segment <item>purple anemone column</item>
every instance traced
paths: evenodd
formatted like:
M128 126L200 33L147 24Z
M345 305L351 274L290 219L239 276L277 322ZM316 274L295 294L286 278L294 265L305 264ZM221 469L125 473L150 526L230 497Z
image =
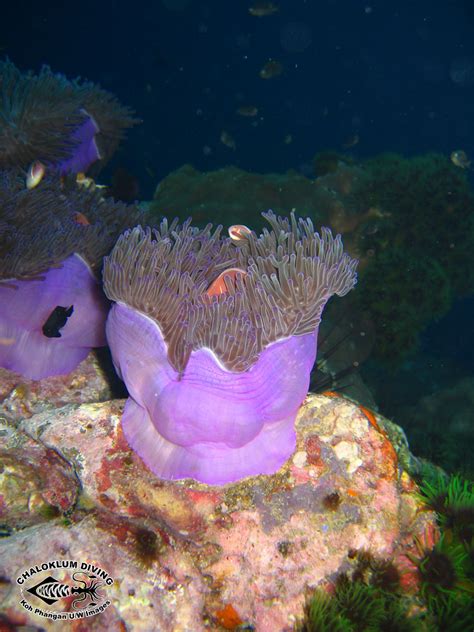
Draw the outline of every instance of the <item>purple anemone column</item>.
M55 375L66 374L74 369L88 354L91 348L105 345L105 321L108 309L108 303L103 294L94 275L85 261L79 255L73 254L56 267L51 268L34 279L26 280L11 279L0 282L0 366L19 373L28 378L36 380ZM68 315L55 320L53 312L57 309Z
M84 110L81 110L85 117L84 121L71 135L71 141L74 146L71 156L51 166L58 169L61 174L71 173L75 174L80 173L85 173L94 162L101 158L95 137L100 130L98 125L94 118Z
M272 210L262 214L272 227L259 235L240 224L229 228L230 239L221 236L222 227L198 229L188 219L183 225L163 219L158 229L137 227L122 234L103 264L104 293L115 303L107 319L106 332L113 360L130 393L122 418L124 434L129 444L155 474L167 480L190 478L209 484L224 484L250 476L275 473L291 455L296 445L294 425L298 410L305 398L316 354L318 329L324 307L332 295L344 296L355 286L357 262L344 252L341 237L324 228L317 234L310 219L276 217Z
M256 363L243 373L226 370L212 352L205 348L192 352L182 376L169 364L166 345L157 322L120 302L113 306L107 321L107 336L116 368L126 384L130 394L122 419L124 432L128 442L155 474L164 479L192 478L210 484L224 484L252 475L269 474L278 470L294 451L296 440L294 426L297 412L307 393L311 371L316 355L317 331L276 341L262 351Z

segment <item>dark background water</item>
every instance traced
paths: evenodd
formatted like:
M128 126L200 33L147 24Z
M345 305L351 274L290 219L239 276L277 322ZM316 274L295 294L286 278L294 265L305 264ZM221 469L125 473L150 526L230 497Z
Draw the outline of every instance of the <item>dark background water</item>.
M27 2L21 0L2 5L0 48L21 68L38 70L43 63L70 77L79 75L101 84L135 109L144 123L132 132L117 161L139 176L144 196L150 195L158 179L187 161L199 169L213 169L230 163L254 171L281 171L291 168L307 168L316 152L329 147L340 148L356 132L361 140L352 152L359 158L390 150L410 154L431 151L449 152L458 148L473 152L474 46L474 4L469 0L404 0L394 3L383 0L279 0L277 14L260 18L249 15L250 1L158 0L154 2L107 1L93 2L86 0L77 5L60 2ZM259 77L259 71L270 57L282 63L283 75L266 81ZM257 105L260 114L255 120L239 117L235 111L240 105ZM218 140L224 128L237 142L234 152ZM290 133L294 142L285 146L283 139Z
M150 198L157 183L171 171L188 162L205 171L231 164L256 172L283 171L293 168L310 175L313 155L329 147L340 151L357 134L360 141L349 150L357 161L390 150L409 156L431 151L449 154L457 148L474 157L474 3L470 0L402 0L394 3L383 0L278 0L278 14L260 18L248 14L253 2L235 1L159 0L155 2L85 1L75 5L61 2L26 2L21 0L1 6L0 51L22 69L38 71L43 63L71 78L79 75L103 86L136 111L144 123L132 130L104 177L121 165L139 179L141 199ZM450 313L439 322L433 322L424 334L419 356L401 378L385 403L386 413L396 411L396 398L414 399L441 387L454 374L474 374L474 298L456 301ZM282 75L265 81L258 72L270 58L283 65ZM258 107L257 117L240 117L235 111L244 104ZM423 379L419 390L411 392L418 361ZM219 140L223 129L236 141L233 150Z

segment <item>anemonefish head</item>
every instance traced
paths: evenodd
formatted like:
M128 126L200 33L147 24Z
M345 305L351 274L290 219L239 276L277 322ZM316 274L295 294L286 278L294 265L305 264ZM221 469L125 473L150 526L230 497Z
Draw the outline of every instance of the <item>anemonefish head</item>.
M40 183L44 176L46 171L45 165L40 161L36 160L29 167L26 179L26 186L28 190L35 188Z
M244 240L247 236L251 234L251 230L247 226L243 225L231 225L228 230L229 235L232 241L238 242Z

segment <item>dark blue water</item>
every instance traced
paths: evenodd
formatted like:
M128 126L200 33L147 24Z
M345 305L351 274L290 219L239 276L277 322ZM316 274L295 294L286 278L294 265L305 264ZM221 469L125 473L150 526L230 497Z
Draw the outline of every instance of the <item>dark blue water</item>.
M431 324L422 335L422 351L436 354L437 357L456 362L458 366L470 374L474 374L474 329L472 317L474 313L474 296L456 300L448 314L440 320Z
M159 178L188 161L200 169L212 169L231 163L255 171L278 171L305 166L318 150L341 146L357 132L361 140L352 152L359 158L389 150L412 154L429 151L450 152L459 146L473 152L474 22L472 3L456 0L434 3L428 0L391 3L380 0L278 1L279 13L258 19L247 12L251 2L198 2L194 0L163 0L152 3L120 0L96 3L88 0L77 6L60 2L14 2L3 6L0 47L20 68L37 70L45 63L70 77L80 75L98 83L135 108L144 124L130 135L126 148L116 160L139 176L144 194L150 194ZM259 71L268 58L279 60L285 70L280 77L265 81L259 77ZM238 106L249 104L258 106L261 117L256 128L234 113ZM236 139L235 153L218 141L223 128ZM289 146L281 143L286 134L292 134L293 141Z

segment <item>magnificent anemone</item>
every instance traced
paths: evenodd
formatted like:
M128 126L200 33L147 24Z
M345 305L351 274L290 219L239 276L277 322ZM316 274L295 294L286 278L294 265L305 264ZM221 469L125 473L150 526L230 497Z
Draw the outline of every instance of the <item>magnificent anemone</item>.
M25 187L24 174L18 170L7 170L0 173L0 366L18 372L31 379L66 373L74 369L93 347L105 345L105 321L108 305L100 289L97 276L100 271L103 256L110 251L117 237L128 226L133 225L142 218L138 208L103 199L98 191L78 185L74 179L47 175L36 188L29 190Z
M294 423L298 409L307 394L310 372L316 357L318 327L325 304L334 293L343 296L355 285L357 262L344 253L340 236L334 237L327 228L315 234L311 220L278 218L270 211L263 214L273 228L259 236L250 231L229 230L239 241L221 237L221 226L212 232L211 224L202 230L191 227L189 219L181 226L163 220L158 230L137 227L121 236L104 265L104 291L115 303L107 320L107 336L115 365L130 391L123 416L123 430L130 445L157 475L168 480L190 477L210 484L222 484L251 475L274 473L291 454L295 446Z
M116 149L125 129L137 123L131 110L121 105L112 94L89 82L82 82L78 79L70 81L60 74L55 74L45 65L37 76L31 72L22 74L12 62L0 62L0 168L11 167L28 167L33 161L38 160L63 173L85 172L92 163L104 164Z

